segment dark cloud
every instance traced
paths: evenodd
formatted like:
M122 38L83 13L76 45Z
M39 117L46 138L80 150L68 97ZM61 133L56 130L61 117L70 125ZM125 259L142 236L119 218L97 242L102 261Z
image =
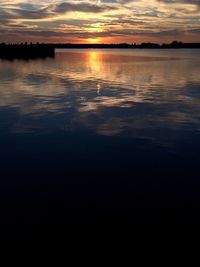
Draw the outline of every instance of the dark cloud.
M111 10L115 10L116 8L115 6L107 5L101 5L86 3L74 3L69 2L65 3L62 3L55 6L54 12L59 13L64 13L73 11L79 11L87 13L99 13Z
M196 29L194 29L187 31L193 34L200 34L200 28Z
M26 10L14 8L1 8L0 11L0 20L3 21L7 21L19 19L32 19L32 20L36 19L40 19L50 17L50 13L45 9L41 9L36 11Z
M189 4L193 4L200 7L200 0L157 0L157 1L166 3L170 4L177 3Z
M8 34L19 35L25 35L35 37L45 37L43 38L50 37L73 37L85 39L90 38L106 37L108 36L112 37L123 36L128 36L133 38L136 36L146 36L159 38L164 37L174 37L186 34L198 34L200 33L200 29L183 30L175 29L162 31L162 30L158 31L148 30L132 30L128 29L120 30L108 30L103 32L95 33L90 33L85 31L77 30L70 31L70 30L66 31L46 30L23 30L17 29L19 30L11 31L7 31ZM6 31L1 30L2 33Z

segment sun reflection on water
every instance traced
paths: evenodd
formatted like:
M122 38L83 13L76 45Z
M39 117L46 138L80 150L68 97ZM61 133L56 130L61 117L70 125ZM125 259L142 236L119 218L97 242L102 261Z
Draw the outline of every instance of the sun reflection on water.
M161 122L167 127L182 127L186 124L191 123L195 124L200 120L199 116L200 96L199 91L200 79L199 75L200 65L196 58L184 60L167 58L157 57L149 55L144 57L132 54L127 54L97 50L88 50L86 51L72 51L56 54L56 59L39 60L27 62L20 61L8 62L0 62L0 108L6 107L15 108L18 112L20 119L13 127L18 131L24 129L32 131L38 129L48 128L63 127L66 123L63 118L70 121L70 131L77 128L77 124L84 125L89 129L100 134L113 135L121 133L129 128L129 133L137 129L156 126ZM50 124L39 119L45 117L50 118L57 115L56 123ZM28 122L25 116L29 116Z

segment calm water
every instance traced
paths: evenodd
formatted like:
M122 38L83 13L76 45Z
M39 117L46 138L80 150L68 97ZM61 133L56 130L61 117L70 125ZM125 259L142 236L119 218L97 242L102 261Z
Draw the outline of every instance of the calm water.
M0 61L0 165L1 169L0 190L1 205L0 210L1 223L82 223L117 221L136 223L179 222L199 222L200 192L200 50L57 50L55 59L27 61Z

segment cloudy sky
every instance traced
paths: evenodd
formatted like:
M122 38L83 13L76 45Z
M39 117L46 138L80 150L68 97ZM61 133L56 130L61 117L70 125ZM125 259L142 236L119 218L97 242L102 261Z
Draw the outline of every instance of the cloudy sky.
M189 42L200 42L200 0L81 0L0 0L0 42L21 42L25 41L40 42L63 42L86 43L103 43L120 42L137 43L149 41L154 42L169 42L173 40L179 40Z

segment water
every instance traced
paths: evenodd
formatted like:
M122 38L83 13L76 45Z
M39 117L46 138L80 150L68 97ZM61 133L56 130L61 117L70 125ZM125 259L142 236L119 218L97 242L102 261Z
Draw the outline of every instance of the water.
M1 169L0 192L1 207L0 217L2 223L7 224L76 223L80 224L98 222L118 221L135 223L180 222L199 222L200 192L200 63L200 50L186 50L57 50L55 59L27 61L0 61L0 165Z

